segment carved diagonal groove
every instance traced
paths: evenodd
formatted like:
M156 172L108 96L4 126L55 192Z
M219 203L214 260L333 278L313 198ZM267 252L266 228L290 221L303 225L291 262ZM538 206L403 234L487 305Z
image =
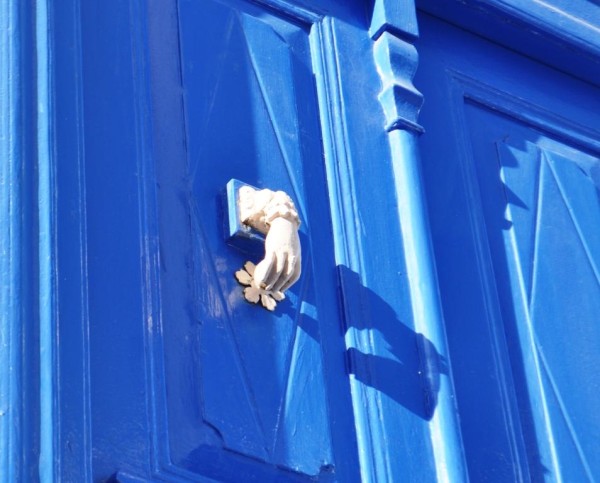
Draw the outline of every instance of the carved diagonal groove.
M550 161L548 164L552 175L555 180L564 203L568 210L569 216L577 233L580 242L585 253L598 285L600 288L600 271L594 260L593 256L583 234L580 226L570 202L569 203L569 198L566 194L562 181L556 172L555 168Z
M208 127L212 118L217 98L218 91L221 85L220 80L225 70L227 57L226 53L231 42L234 25L236 19L233 12L229 14L225 29L225 33L222 44L221 49L223 53L220 57L217 65L215 69L215 79L213 89L206 95L210 100L208 108L206 112L206 117L199 132L200 138L199 146L203 146L210 131ZM194 163L190 171L191 178L193 179L200 164L199 159L200 155L192 158Z
M287 151L276 119L280 119L276 114L267 92L277 92L277 89L268 89L265 85L265 80L262 75L256 58L245 28L242 28L243 32L248 56L251 62L254 75L258 84L263 102L268 114L269 121L276 139L294 194L295 201L301 213L301 220L306 221L304 202L296 180L293 171L289 155ZM242 26L246 23L238 12ZM286 112L282 114L285 117L293 114ZM300 155L298 152L298 161L300 161ZM295 99L295 96L290 96Z
M292 374L290 370L295 347L297 340L298 322L302 314L299 307L294 316L293 326L294 328L294 335L289 346L285 364L287 375L281 396L278 416L277 420L276 433L273 443L272 449L275 450L280 436L280 430L282 422L285 420L285 401L291 381ZM299 292L298 300L300 305L301 301L305 298L308 285L308 281L310 278L310 273L305 273L303 278L301 290Z
M560 409L560 413L568 429L569 434L572 440L585 472L590 481L594 481L593 475L574 427L559 390L545 356L542 348L536 336L534 336L536 349L542 368L545 373L550 384L550 388L555 399Z
M540 210L543 201L542 198L543 195L542 182L543 177L547 169L544 157L540 152L538 157L540 165L536 182L536 204L533 208L535 215L534 223L533 246L532 273L528 294L529 312L531 312L533 300L533 293L535 285L536 267L539 257L539 244L540 222L541 218L540 214Z

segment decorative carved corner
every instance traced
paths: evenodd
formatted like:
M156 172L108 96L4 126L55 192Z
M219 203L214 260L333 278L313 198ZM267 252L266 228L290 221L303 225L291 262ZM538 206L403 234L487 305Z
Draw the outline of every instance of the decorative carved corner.
M373 40L377 40L383 32L388 32L396 37L401 38L416 39L418 36L418 27L414 0L375 0L369 31L370 36Z

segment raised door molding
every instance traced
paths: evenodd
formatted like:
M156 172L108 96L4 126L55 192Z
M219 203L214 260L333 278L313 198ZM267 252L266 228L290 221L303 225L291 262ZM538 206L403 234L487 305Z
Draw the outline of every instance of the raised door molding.
M418 66L418 56L415 44L418 34L415 7L413 1L376 0L370 30L374 43L374 58L382 83L379 99L385 114L397 200L397 216L402 229L402 239L412 307L414 331L428 343L420 351L426 379L436 381L435 410L431 412L430 431L437 481L466 481L466 470L459 427L449 360L447 358L447 344L437 286L437 281L421 179L419 151L417 140L423 129L418 122L418 116L424 98L413 84L413 78ZM440 371L438 366L440 358L447 361L447 372Z
M38 478L40 403L39 405L41 342L38 333L38 315L46 313L47 306L38 303L38 292L46 296L41 302L48 302L45 280L38 281L38 271L46 259L38 264L38 255L49 255L42 250L48 247L48 233L36 228L48 227L45 223L48 209L45 187L47 145L37 141L46 134L44 112L47 106L43 93L36 98L36 91L45 87L45 77L42 73L37 80L31 74L47 60L43 39L34 28L34 14L18 0L7 0L0 5L0 482L32 481ZM39 160L40 184L36 178L36 155ZM40 196L40 212L38 217L37 204L38 191Z
M600 73L600 37L598 33L598 25L600 17L600 5L596 2L560 0L532 1L506 0L416 0L417 8L519 52L539 60L558 69L581 78L595 85L599 85Z

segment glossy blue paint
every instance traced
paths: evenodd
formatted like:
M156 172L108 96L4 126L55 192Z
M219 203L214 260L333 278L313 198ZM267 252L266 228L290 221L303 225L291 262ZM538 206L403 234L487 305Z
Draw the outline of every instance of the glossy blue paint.
M599 236L598 170L600 166L599 91L593 86L423 15L421 19L421 68L415 81L433 108L424 108L421 120L427 131L422 140L425 180L445 318L469 478L476 481L592 481L600 474L593 455L598 454L599 429L597 396L598 372L590 369L600 364L597 323L600 308L597 304Z
M0 259L0 275L2 279L2 289L0 293L0 305L2 313L0 332L1 342L0 402L2 414L0 421L0 468L7 470L1 480L9 483L20 477L23 462L21 456L21 423L23 416L21 412L21 354L20 347L22 318L20 308L22 298L21 287L21 245L22 227L19 219L13 215L13 210L18 210L22 202L21 183L21 167L24 161L19 136L19 126L22 116L20 101L20 87L21 71L20 67L21 45L20 13L17 2L7 2L3 4L0 16L0 52L0 108L1 164L0 219L3 229L0 238L1 250L3 255ZM11 30L17 31L14 37L10 35ZM9 463L16 460L15 466Z
M418 36L418 28L416 18L416 13L413 1L375 0L369 30L371 36L375 41L378 37L385 32L391 33L392 35L413 40Z
M364 65L368 65L373 55L373 44L362 40L355 30L333 23L327 24L323 34L330 36L332 48L324 53L318 75L323 77L326 85L339 82L342 90L322 93L330 106L323 124L331 127L325 138L331 137L330 151L326 151L330 197L334 205L333 218L335 247L345 313L346 337L357 424L363 481L401 481L412 478L427 479L436 471L429 422L431 414L425 399L438 389L419 379L419 373L440 359L437 351L419 351L419 347L431 347L431 343L414 330L404 258L399 246L400 234L397 218L387 218L384 225L371 215L378 212L397 217L396 211L390 211L385 198L394 192L393 174L390 170L390 143L385 131L386 119L364 117L368 105L376 111L381 80L372 80L368 88L357 92L352 81L357 52L361 53ZM405 447L407 458L401 457L399 441L410 441L416 434L420 443ZM342 40L351 51L335 50ZM413 71L409 69L404 74L409 80ZM332 119L343 119L342 125L337 125ZM431 355L431 361L425 360L424 353ZM381 270L382 266L394 268Z
M51 98L52 90L49 65L50 59L50 48L47 28L48 22L47 0L37 0L35 11L36 81L37 159L38 255L39 273L38 277L40 369L40 442L39 475L40 481L52 481L56 475L54 470L55 414L55 374L54 367L56 340L55 326L53 322L54 310L54 258L52 238L53 228L53 216L52 169L51 120L53 113Z
M171 461L191 472L211 472L204 461L217 455L236 464L230 450L266 462L255 469L258 478L278 478L275 466L325 478L333 469L335 449L330 439L330 422L350 411L349 401L328 393L324 383L328 368L321 354L324 344L319 321L340 319L331 306L323 305L321 297L331 299L333 284L324 282L316 267L333 266L329 237L317 227L329 225L325 211L315 208L326 204L318 129L318 118L310 69L309 25L242 2L202 3L184 0L178 3L182 78L187 153L178 173L172 162L157 162L157 178L162 187L159 196L159 235L163 260L170 273L161 270L162 299L163 327L167 397ZM287 191L295 201L300 215L304 265L302 280L273 314L245 302L233 274L249 256L223 243L220 192L233 175L255 186ZM191 282L187 287L180 284L182 273L173 269L191 255ZM183 208L167 206L166 199L176 192L187 199ZM189 353L183 357L170 355L182 340L190 340ZM184 208L185 224L176 226L171 212ZM183 370L189 371L196 387L190 395L189 380L179 381ZM187 310L191 316L176 325L176 311ZM212 470L215 478L226 478L225 464ZM172 238L174 225L185 238L185 245ZM229 129L231 112L235 112L235 123L248 129ZM345 470L352 479L352 465L347 461ZM337 337L338 351L343 351L343 340ZM169 182L175 174L184 184ZM257 252L252 261L258 262L262 254ZM292 473L283 473L280 477L294 478ZM182 123L181 117L167 121ZM179 436L190 433L186 441ZM189 406L199 408L190 413Z
M490 40L537 59L568 74L575 75L597 86L600 78L600 44L598 40L598 24L600 16L600 7L597 2L584 0L561 0L528 2L519 0L416 0L417 6L433 15L444 19Z
M361 3L306 5L166 1L115 5L61 4L58 18L72 20L71 28L56 30L58 91L57 119L68 119L56 127L57 239L59 376L55 471L64 478L105 479L117 473L116 479L231 479L240 474L262 480L299 479L318 473L321 480L392 480L430 474L435 465L429 422L437 408L438 353L422 335L415 334L402 252L397 247L400 231L397 215L384 209L394 192L385 119L378 100L379 78L373 66L373 42L367 31L369 20ZM245 258L223 241L220 193L233 175L258 186L280 187L294 193L303 216L303 246L308 247L303 281L279 314L272 315L244 303L232 273ZM351 64L359 58L365 88L356 96ZM388 174L386 183L367 175L373 170ZM397 270L381 272L381 255ZM365 104L374 112L371 120L364 119ZM150 24L130 20L148 17Z
M68 2L52 3L49 8L51 58L50 71L54 102L54 116L52 124L53 164L53 221L55 310L52 322L56 334L53 367L55 377L53 413L53 446L54 460L49 462L53 467L54 481L92 481L91 472L92 447L91 424L89 331L87 241L85 171L85 157L82 68L81 13L79 2L75 0Z
M437 279L432 254L432 248L429 233L428 218L425 212L424 192L418 188L422 185L417 148L417 140L413 134L402 131L393 131L390 135L390 143L394 157L394 172L398 195L398 216L402 220L404 248L411 296L415 330L423 342L420 354L423 373L427 379L424 386L431 393L427 396L431 401L431 420L430 427L432 444L435 460L435 473L437 481L463 481L467 479L453 386L451 360L448 352L442 312L437 287Z
M563 368L543 350L524 363L518 354L532 336L549 339L564 318L573 317L569 348L582 339L588 363L593 364L595 334L584 321L595 312L595 298L582 304L576 318L557 303L547 326L538 322L545 305L507 318L498 307L513 307L513 283L529 256L520 246L535 226L517 202L506 214L514 224L505 237L497 213L504 207L497 177L521 199L530 199L533 175L512 165L542 166L552 204L542 206L559 214L558 229L569 232L570 246L590 285L597 267L592 248L598 236L589 223L594 196L596 131L579 125L593 115L577 111L569 122L538 107L554 103L534 90L518 91L521 101L497 93L514 87L500 75L500 89L485 89L485 56L465 60L449 85L454 99L468 92L466 107L446 102L440 75L426 60L416 89L413 83L419 47L413 2L386 1L182 0L81 2L70 0L41 6L37 20L39 54L45 53L44 23L50 24L49 54L37 60L50 77L38 76L40 167L40 293L40 327L27 327L10 344L41 339L43 361L32 360L46 374L42 391L42 479L60 481L466 481L467 475L504 481L539 475L541 463L556 473L595 475L592 431L569 443L590 411L591 398L551 398L569 380L587 376L570 367ZM286 189L297 199L303 221L304 276L275 315L245 303L232 275L248 256L225 242L222 192L231 177L262 187ZM453 164L465 151L448 149L442 167L425 147L425 176L428 198L444 304L440 310L421 179L417 137L422 124L442 147L452 126L463 145L499 161L482 169ZM551 17L538 12L531 23L549 39L571 41L580 60L572 71L590 80L596 58L593 39L576 40L573 24L558 33ZM478 32L477 21L500 13L524 20L532 10L509 1L459 2L448 15L472 12L460 22ZM27 368L26 396L35 417L40 377ZM37 436L33 430L24 465L36 477ZM527 414L528 400L544 406L542 421ZM455 236L478 249L456 254ZM572 80L575 104L589 87ZM426 115L419 119L420 88L427 94ZM538 294L555 290L542 272ZM464 220L447 212L455 195ZM442 45L458 53L468 48L458 41ZM506 341L501 319L516 327ZM567 55L559 54L555 64L568 71ZM492 55L502 66L512 63L495 49ZM477 415L484 411L488 420L483 436ZM505 140L486 125L512 131ZM491 38L511 29L493 24ZM523 72L546 77L524 63ZM463 200L453 189L468 186ZM479 198L479 185L491 195ZM6 201L22 196L11 190Z
M37 337L35 283L36 278L35 229L35 147L34 82L32 73L35 69L33 57L31 14L20 2L6 1L0 7L0 482L32 481L37 477L39 445L39 346Z
M397 215L400 222L407 276L411 298L412 313L419 351L420 373L423 380L422 386L427 407L426 414L430 422L430 435L435 464L435 473L437 481L460 481L466 479L466 471L457 419L450 365L447 355L446 340L439 298L436 290L437 284L428 224L424 202L416 135L424 131L417 121L423 98L412 82L417 66L417 49L395 29L388 26L375 42L373 53L382 82L382 90L378 98L385 112L397 203Z
M374 58L380 74L383 86L379 98L387 118L386 130L391 131L401 129L422 133L422 127L417 123L418 116L423 100L421 93L415 88L412 82L417 66L417 51L414 45L394 36L389 32L385 32L374 42Z

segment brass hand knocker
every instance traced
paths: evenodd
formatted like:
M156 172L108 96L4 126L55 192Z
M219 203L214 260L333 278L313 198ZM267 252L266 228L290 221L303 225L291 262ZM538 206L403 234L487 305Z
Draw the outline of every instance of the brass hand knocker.
M300 221L297 211L291 198L284 191L258 190L248 186L243 186L238 189L237 198L239 216L242 223L265 235L265 258L256 265L249 261L244 264L244 268L234 273L240 284L245 285L244 296L247 301L254 303L260 302L266 309L273 311L279 301L285 298L284 292L299 279L301 272L301 247L298 232Z

